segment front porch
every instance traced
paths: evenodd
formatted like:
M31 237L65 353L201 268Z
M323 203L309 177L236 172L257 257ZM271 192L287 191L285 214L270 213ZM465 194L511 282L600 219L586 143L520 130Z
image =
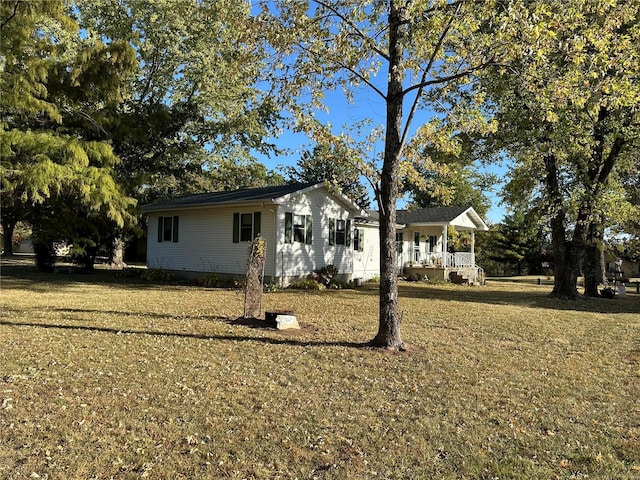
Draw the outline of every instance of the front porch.
M484 284L484 270L475 264L475 254L472 252L445 252L429 254L424 259L417 261L413 260L406 262L402 269L403 275L425 277L428 279L440 281L450 281L453 283L467 283L471 285L480 284Z

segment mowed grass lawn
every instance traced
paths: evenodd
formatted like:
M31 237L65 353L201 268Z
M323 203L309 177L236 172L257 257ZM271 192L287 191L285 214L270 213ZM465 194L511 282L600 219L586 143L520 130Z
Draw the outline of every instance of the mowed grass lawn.
M598 299L565 303L547 298L551 287L493 282L484 287L401 284L402 334L410 349L405 353L391 353L361 347L376 334L378 303L376 287L353 290L314 292L286 291L264 294L266 309L293 309L305 329L287 333L229 323L241 315L243 296L233 291L174 285L155 285L116 277L108 271L90 275L36 274L31 268L2 266L0 337L0 478L98 479L117 478L255 478L259 479L482 478L640 478L640 296L632 294L614 300Z

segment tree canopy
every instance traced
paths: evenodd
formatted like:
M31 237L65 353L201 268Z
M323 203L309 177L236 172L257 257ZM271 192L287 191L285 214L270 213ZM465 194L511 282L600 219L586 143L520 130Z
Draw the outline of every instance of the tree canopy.
M260 168L250 152L269 152L274 147L263 140L276 129L278 114L271 97L259 87L266 54L255 30L257 26L250 15L249 3L230 0L161 0L126 0L114 3L110 0L77 0L79 22L90 38L105 38L112 42L124 41L133 46L139 67L128 86L129 94L119 111L104 127L122 161L119 173L133 195L144 202L163 197L218 188L220 175L226 171L244 171L247 178L258 179L255 174ZM264 179L268 182L272 172L265 172ZM227 188L232 188L233 176Z
M531 2L511 2L508 21L501 27L517 47L512 59L498 68L487 71L484 84L490 94L500 125L499 132L504 148L517 162L507 189L507 199L512 202L522 201L539 204L551 227L556 268L554 294L561 297L575 297L577 275L585 257L587 245L601 238L604 217L615 212L606 209L607 197L615 190L611 182L627 150L635 144L639 132L640 64L640 4L637 0L602 2L595 0L560 2L542 0Z
M47 258L53 241L61 240L79 241L82 234L81 224L94 219L111 224L114 229L123 227L126 221L133 220L131 209L136 202L127 195L115 179L115 169L120 161L108 143L94 139L89 132L93 126L90 120L121 102L123 82L136 66L133 51L124 43L104 44L100 41L82 38L73 19L66 15L62 1L15 2L0 3L0 18L2 29L1 53L3 62L0 79L2 117L0 124L2 199L2 221L5 238L9 240L16 222L27 219L33 227L35 244L44 254L42 266L48 268ZM80 118L87 127L77 127Z

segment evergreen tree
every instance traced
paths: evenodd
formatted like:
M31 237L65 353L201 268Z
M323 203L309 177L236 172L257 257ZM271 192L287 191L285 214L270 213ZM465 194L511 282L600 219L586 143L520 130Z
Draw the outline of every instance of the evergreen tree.
M81 230L94 221L107 225L113 229L122 227L132 219L131 210L136 202L126 195L115 179L115 169L119 160L108 143L96 140L88 133L95 124L94 118L121 102L121 80L135 68L134 52L124 43L105 44L84 39L79 34L77 24L65 14L63 1L0 2L1 52L4 63L0 76L2 118L0 122L2 223L7 237L18 219L31 222L39 267L51 269L52 244L57 241L75 242L80 249ZM73 119L83 118L87 127L79 129L74 125Z
M297 163L296 167L287 167L285 171L290 180L297 182L314 182L327 181L338 187L344 194L362 208L369 208L370 202L367 190L360 181L358 169L354 169L353 165L347 157L350 153L345 149L341 149L340 146L323 144L317 144L312 151L304 151Z

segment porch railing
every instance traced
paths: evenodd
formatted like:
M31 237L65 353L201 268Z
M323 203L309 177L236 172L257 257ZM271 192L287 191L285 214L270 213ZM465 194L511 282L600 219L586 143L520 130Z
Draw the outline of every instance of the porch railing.
M459 268L466 267L475 267L475 254L470 252L457 252L453 253L447 253L446 262L446 266L449 267Z
M442 268L443 264L443 255L445 262L445 266L451 268L475 267L475 254L470 252L438 253L413 252L413 256L412 261L419 266L436 267Z

